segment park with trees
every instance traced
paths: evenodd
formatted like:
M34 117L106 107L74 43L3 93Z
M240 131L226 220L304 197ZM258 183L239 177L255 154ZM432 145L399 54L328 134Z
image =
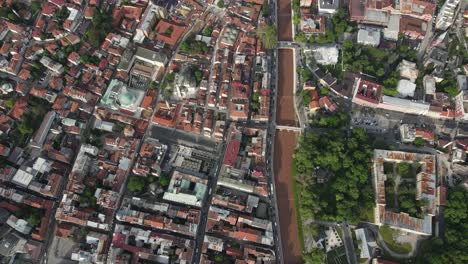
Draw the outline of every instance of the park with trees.
M336 221L346 219L351 222L356 222L369 219L374 205L373 195L369 175L371 164L372 151L369 138L362 129L356 129L348 135L344 130L336 129L320 135L312 133L306 133L299 140L299 147L294 155L294 167L296 175L297 187L301 217L305 219L309 218ZM317 180L318 171L326 171L327 179Z

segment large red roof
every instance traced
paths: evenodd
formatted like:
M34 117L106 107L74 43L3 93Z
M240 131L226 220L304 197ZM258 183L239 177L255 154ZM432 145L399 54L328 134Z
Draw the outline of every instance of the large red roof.
M238 154L240 147L241 142L238 140L233 140L228 143L225 154L223 164L229 165L232 166L235 164L236 158Z

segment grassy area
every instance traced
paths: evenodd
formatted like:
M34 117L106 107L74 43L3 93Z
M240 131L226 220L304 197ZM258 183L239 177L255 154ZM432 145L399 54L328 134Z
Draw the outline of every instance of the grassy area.
M379 228L379 232L384 240L386 244L390 249L396 253L405 254L411 252L412 248L411 244L407 243L400 244L395 241L394 242L393 236L399 233L396 231L387 226L383 226Z
M409 163L403 162L398 164L398 172L401 177L411 179L415 178L417 174L421 171L421 164L416 162L414 163Z
M291 174L294 199L295 208L297 217L296 217L298 228L298 234L300 242L301 251L304 252L304 247L305 249L304 242L303 228L300 210L300 202L299 198L300 188L297 183L297 173L294 159L293 158L292 165Z

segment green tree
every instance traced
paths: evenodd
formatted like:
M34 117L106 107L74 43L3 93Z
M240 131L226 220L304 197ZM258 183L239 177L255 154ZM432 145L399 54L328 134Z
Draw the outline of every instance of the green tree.
M197 69L197 70L194 71L194 76L197 83L198 84L202 81L203 75L202 71Z
M262 8L262 16L264 17L268 17L270 14L270 8L268 4L268 0L264 0Z
M18 17L13 13L9 13L7 16L7 18L11 21L16 21Z
M338 129L319 136L312 133L305 133L299 140L299 147L294 155L294 167L301 179L299 192L300 210L302 215L312 218L337 221L345 218L352 222L360 220L367 220L374 205L372 188L370 188L369 175L371 164L372 151L369 144L369 140L363 129L355 129L351 135L347 135L344 131ZM329 175L324 183L318 183L316 179L317 175L317 168ZM342 116L347 117L343 112Z
M40 224L41 222L41 218L39 214L33 214L29 215L26 219L26 221L32 226L36 226Z
M308 106L310 103L312 99L309 92L310 91L304 90L301 93L301 95L303 100L303 104L306 106Z
M296 12L293 16L292 20L294 25L299 25L300 23L301 18L299 14L297 13Z
M40 224L41 220L41 212L39 209L28 206L23 206L25 207L21 207L19 211L14 212L17 217L25 220L32 226L36 226Z
M82 56L80 56L80 62L86 64L98 65L100 61L98 57L94 56L86 55L86 54Z
M200 41L196 41L195 38L191 37L183 41L180 46L180 50L187 53L192 54L197 54L206 53L209 49L205 42Z
M173 93L173 90L170 88L166 88L164 89L163 90L163 94L164 98L168 99L172 97Z
M171 178L169 174L165 173L161 173L161 174L158 179L158 183L162 186L165 187L169 185L170 183Z
M68 17L69 13L68 9L65 7L61 7L56 10L53 16L53 18L57 20L59 23L63 23L67 17Z
M31 10L32 14L36 14L37 12L41 10L41 4L39 2L33 1L35 2L31 2Z
M11 97L6 100L6 104L7 108L11 109L11 107L12 109L15 103L15 99L12 97Z
M307 38L304 33L300 32L296 34L295 37L295 41L302 42L307 42Z
M216 254L214 257L215 264L216 263L224 263L224 255L220 254Z
M416 137L413 143L416 146L422 147L423 146L427 143L426 142L423 138L420 137Z
M325 257L326 255L324 251L320 249L314 248L312 251L304 254L303 255L304 262L307 264L323 264L325 261Z
M91 20L91 24L85 33L85 40L89 43L94 47L99 47L107 35L108 33L112 31L112 17L110 13L106 12L96 9L93 15L93 19Z
M380 77L381 77L385 75L385 70L383 68L379 68L376 73L377 76Z
M223 0L218 0L217 5L219 8L224 8L225 6L225 4Z
M324 96L327 95L328 95L329 91L329 89L325 87L321 87L320 90L320 95Z
M261 40L263 45L266 49L270 49L274 48L277 44L278 40L277 34L277 30L276 26L272 25L264 25L257 28L257 35Z
M300 74L303 82L305 82L313 79L313 75L311 71L307 68L303 68L300 70Z
M468 193L461 187L457 187L449 191L446 207L444 211L445 223L445 229L444 236L440 238L435 237L423 244L421 251L423 253L419 255L416 262L421 264L425 263L434 264L457 263L456 264L468 263L468 251L465 249L468 248L468 203L466 202L468 199Z
M175 80L175 76L173 72L169 73L166 75L166 76L165 80L169 82L170 83L171 83Z
M208 26L206 27L205 27L202 33L204 36L212 36L213 28L212 26Z
M128 189L133 192L139 192L145 189L146 183L144 178L143 177L133 176L129 178Z

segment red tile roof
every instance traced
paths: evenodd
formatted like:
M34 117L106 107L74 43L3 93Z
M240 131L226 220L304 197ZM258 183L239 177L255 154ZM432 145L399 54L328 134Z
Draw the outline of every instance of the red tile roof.
M20 119L23 115L27 107L27 101L28 101L27 97L22 97L17 100L16 101L13 108L11 110L9 114L13 119Z
M155 29L157 35L156 39L165 43L169 45L174 46L180 38L184 32L186 28L183 26L181 26L166 20L160 20ZM169 32L170 31L169 35L167 32Z
M366 101L371 103L378 104L380 101L382 91L382 87L380 84L373 82L367 80L361 79L359 83L357 92L355 97Z
M238 140L231 140L228 144L226 150L223 162L223 164L234 166L236 159L240 149L240 144L242 143Z

